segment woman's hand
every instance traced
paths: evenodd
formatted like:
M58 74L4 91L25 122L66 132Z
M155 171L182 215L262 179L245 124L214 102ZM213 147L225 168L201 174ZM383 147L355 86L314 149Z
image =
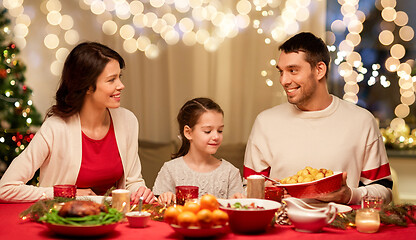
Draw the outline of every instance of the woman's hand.
M76 196L96 196L96 195L92 190L88 188L89 189L77 189Z
M146 203L152 203L155 201L155 197L152 191L149 189L143 186L137 190L137 192L132 193L131 198L132 204L138 204L139 202L139 198L142 197L143 197L143 202Z
M166 192L162 194L159 197L159 202L166 204L170 204L174 202L176 202L176 195L171 192Z

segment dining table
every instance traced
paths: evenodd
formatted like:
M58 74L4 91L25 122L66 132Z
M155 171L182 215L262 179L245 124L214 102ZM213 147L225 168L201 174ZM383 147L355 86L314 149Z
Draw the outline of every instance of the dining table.
M394 225L389 225L381 224L378 232L374 233L360 233L354 228L349 228L345 230L331 227L325 227L321 232L313 233L297 232L292 225L280 225L270 226L265 232L251 235L238 234L228 231L216 237L216 239L254 239L259 240L263 239L284 240L288 239L305 240L319 240L334 239L341 240L345 239L352 240L363 239L367 240L378 239L376 240L391 239L395 240L406 239L416 239L416 225L411 223L406 227L401 227ZM48 228L45 224L26 219L19 218L20 213L29 208L34 203L0 203L0 239L5 240L14 239L12 240L61 239L68 239L68 236L62 236L55 233ZM164 222L151 220L146 228L133 228L129 226L128 222L120 222L113 231L105 235L94 237L89 237L86 239L152 239L183 239L183 236L175 232L171 226ZM76 236L72 239L78 239Z

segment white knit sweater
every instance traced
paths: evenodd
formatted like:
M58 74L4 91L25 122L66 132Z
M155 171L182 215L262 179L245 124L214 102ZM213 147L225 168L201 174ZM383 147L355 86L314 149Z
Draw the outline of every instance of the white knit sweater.
M253 126L246 149L245 160L245 178L249 171L261 172L271 166L270 177L280 179L294 175L298 171L308 166L315 168L324 168L336 171L347 171L347 184L352 190L352 196L349 202L354 204L359 203L363 195L373 195L382 196L386 202L391 202L391 189L379 184L369 184L383 179L389 182L391 179L388 160L383 141L376 122L371 113L364 109L332 95L333 101L326 109L319 111L302 111L295 106L289 103L278 105L259 114ZM359 187L360 182L366 186Z
M236 193L243 193L243 188L242 179L239 170L229 162L223 159L219 167L210 172L204 173L197 172L191 169L185 162L182 157L180 157L169 161L164 164L159 172L154 185L153 192L156 196L166 192L170 192L175 193L175 187L182 185L190 185L199 187L199 196L209 193L219 198L230 198Z

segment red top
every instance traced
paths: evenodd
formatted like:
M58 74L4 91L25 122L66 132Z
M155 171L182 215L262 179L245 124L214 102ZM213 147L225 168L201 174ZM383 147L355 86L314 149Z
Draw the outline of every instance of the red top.
M78 188L90 188L98 195L104 195L109 188L116 185L116 183L123 175L123 167L119 153L114 131L113 123L111 121L109 130L105 137L99 140L91 139L82 132L82 162L76 184Z

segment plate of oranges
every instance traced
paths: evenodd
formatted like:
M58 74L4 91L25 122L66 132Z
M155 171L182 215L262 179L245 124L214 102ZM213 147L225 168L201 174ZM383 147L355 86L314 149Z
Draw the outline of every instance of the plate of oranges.
M226 212L219 209L219 204L215 196L208 194L202 196L198 202L194 201L188 201L183 206L179 205L174 205L167 208L164 214L164 220L173 228L175 232L185 237L209 237L224 234L228 231L228 215Z

